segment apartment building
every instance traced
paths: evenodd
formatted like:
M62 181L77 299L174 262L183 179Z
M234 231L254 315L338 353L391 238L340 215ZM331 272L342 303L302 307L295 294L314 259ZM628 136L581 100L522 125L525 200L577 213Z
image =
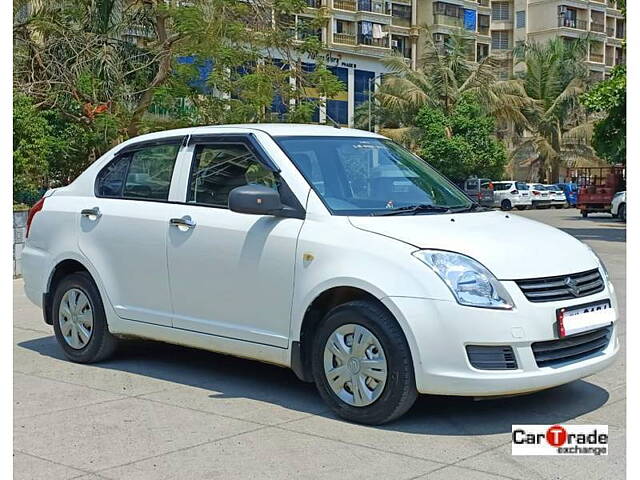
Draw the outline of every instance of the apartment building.
M352 125L355 108L360 104L368 100L368 92L374 90L387 70L381 60L392 52L397 52L403 56L408 65L416 67L419 33L417 15L417 3L422 0L307 0L307 7L305 11L295 16L298 35L312 34L319 37L326 46L326 53L323 60L327 67L346 85L346 92L340 96L326 101L326 108L319 109L314 116L314 120L323 123L327 122L327 117L343 125ZM324 20L322 28L316 31L307 32L299 25L309 23L311 19L319 16ZM317 59L304 59L303 68L313 69ZM282 111L282 107L275 106L273 110Z
M594 79L600 80L606 77L614 66L624 62L623 40L625 36L625 20L615 0L358 0L307 0L308 7L297 21L304 21L304 17L320 14L326 18L325 27L318 33L327 46L326 62L332 70L347 86L347 92L340 98L328 101L326 112L319 112L316 119L325 122L325 113L342 124L351 124L355 107L367 99L369 88L375 88L386 71L381 59L392 51L400 52L406 59L408 65L415 67L423 51L425 35L432 35L436 43L444 45L454 32L464 32L470 39L468 60L480 61L490 55L498 59L498 77L507 78L523 67L514 64L512 50L519 42L532 41L542 42L558 36L569 40L589 36L590 46L587 60Z
M594 79L604 79L615 65L624 62L622 41L625 36L625 20L615 0L458 0L434 1L424 0L418 2L418 20L420 24L426 24L437 42L446 42L453 29L465 31L471 38L473 47L469 53L469 58L478 61L490 54L499 59L500 63L499 77L507 78L523 66L514 65L512 50L519 42L531 41L544 42L554 37L561 37L569 40L589 36L590 46L587 60Z

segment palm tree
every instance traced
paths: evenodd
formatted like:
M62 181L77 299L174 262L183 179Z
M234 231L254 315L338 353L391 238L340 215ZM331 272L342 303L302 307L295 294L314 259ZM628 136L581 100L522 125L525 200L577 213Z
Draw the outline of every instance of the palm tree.
M533 108L528 108L524 111L528 124L527 130L516 148L512 152L513 163L524 157L530 157L522 163L541 172L540 177L547 177L552 182L557 182L561 166L580 166L581 164L598 161L590 145L594 119L588 117L586 112L579 102L579 98L588 86L588 70L585 61L589 45L589 38L569 41L557 38L544 44L534 43L526 43L516 48L514 54L518 63L523 63L526 69L522 79L527 94L534 102Z
M383 118L387 119L382 125L386 134L408 143L414 135L414 121L417 114L423 106L438 108L448 115L454 110L457 103L462 97L471 95L499 122L508 122L521 126L526 126L526 119L521 112L531 105L520 80L498 80L496 73L500 61L491 55L477 63L469 59L469 51L473 44L469 37L461 33L452 34L444 45L436 44L427 27L425 47L417 69L412 70L401 55L392 55L382 60L392 73L383 77L382 85L374 98L384 112Z

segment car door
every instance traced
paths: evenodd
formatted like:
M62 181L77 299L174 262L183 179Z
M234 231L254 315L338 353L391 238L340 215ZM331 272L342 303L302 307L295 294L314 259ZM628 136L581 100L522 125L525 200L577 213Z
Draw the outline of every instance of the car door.
M98 273L105 287L107 297L118 315L122 318L167 326L171 326L172 317L166 255L167 217L170 211L169 197L175 165L182 141L182 137L147 143L135 144L122 150L97 174L94 197L84 198L78 206L80 217L79 248Z
M303 221L299 219L243 214L228 210L228 194L236 186L256 183L279 189L282 197L286 187L270 162L261 151L255 139L246 135L230 135L198 141L188 147L187 151L190 161L184 204L175 206L179 214L168 232L168 261L172 303L174 308L173 327L284 348L288 346L291 304L293 296L294 268L297 240Z

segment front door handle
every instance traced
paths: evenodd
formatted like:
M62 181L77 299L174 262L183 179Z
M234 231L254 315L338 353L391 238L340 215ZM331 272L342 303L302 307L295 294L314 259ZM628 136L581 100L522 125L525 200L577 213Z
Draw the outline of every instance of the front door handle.
M169 223L173 226L182 227L190 229L196 227L196 223L190 216L186 215L180 218L171 218Z
M100 217L101 213L99 207L93 207L93 208L81 210L81 215L88 218L95 217L96 219Z

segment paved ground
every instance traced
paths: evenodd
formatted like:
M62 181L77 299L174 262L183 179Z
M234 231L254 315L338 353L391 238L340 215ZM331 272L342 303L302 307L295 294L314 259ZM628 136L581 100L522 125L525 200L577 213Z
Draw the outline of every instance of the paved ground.
M595 376L565 386L527 396L478 402L465 398L421 397L412 410L399 421L381 428L357 426L337 420L327 411L312 385L301 383L286 369L190 349L146 342L131 344L114 360L90 367L64 361L49 327L42 322L40 312L23 297L21 280L14 281L14 419L15 479L137 479L282 478L483 479L604 479L625 478L625 355L620 356L615 366ZM609 424L611 454L607 457L511 457L510 439L511 424L546 423ZM625 226L605 215L581 219L574 210L512 212L553 224L592 245L605 259L617 289L623 316L621 332L624 345L625 273Z

